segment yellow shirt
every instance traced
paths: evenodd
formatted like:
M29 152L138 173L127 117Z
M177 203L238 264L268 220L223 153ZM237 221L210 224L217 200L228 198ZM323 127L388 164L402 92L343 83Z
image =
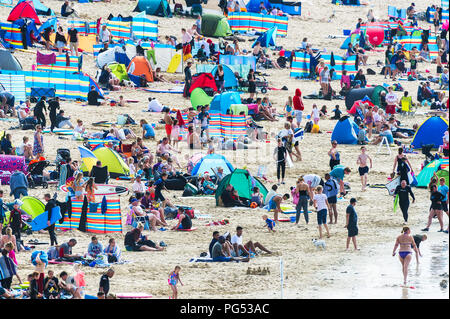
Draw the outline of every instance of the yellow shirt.
M404 97L406 96L403 96L400 101L402 109L402 111L406 112L410 112L411 110L412 102L412 98L410 96Z

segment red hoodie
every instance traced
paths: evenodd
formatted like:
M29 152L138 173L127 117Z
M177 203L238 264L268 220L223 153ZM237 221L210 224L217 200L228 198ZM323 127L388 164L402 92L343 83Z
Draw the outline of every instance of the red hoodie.
M300 89L297 88L295 92L295 96L293 98L293 105L295 110L302 111L304 110L304 107L303 102L301 96L302 93L301 93Z

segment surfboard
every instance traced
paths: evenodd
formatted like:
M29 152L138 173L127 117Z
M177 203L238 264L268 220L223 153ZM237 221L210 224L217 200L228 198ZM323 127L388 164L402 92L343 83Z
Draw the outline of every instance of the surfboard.
M47 223L48 219L48 212L46 211L34 218L30 224L32 228L33 231L38 231L48 227ZM62 218L62 217L59 206L55 206L52 210L52 215L50 220L51 224L55 224L58 220Z
M95 196L104 196L119 195L123 194L128 193L128 188L121 186L112 185L108 184L96 184L97 188L96 193L95 191ZM60 190L67 193L68 191L67 187L68 186L64 185L60 187ZM83 194L86 194L86 191L84 189Z
M389 193L389 195L393 196L396 188L399 184L400 186L400 176L398 176L385 185ZM414 181L414 179L410 172L408 172L408 176L409 184L411 185Z
M394 200L394 206L393 210L395 214L396 213L398 206L399 202L398 204L399 199L399 195L397 194Z
M290 217L289 219L278 219L278 222L291 222L291 221Z
M181 58L182 59L180 54L175 54L172 58L167 69L167 73L175 73L177 70L181 62Z

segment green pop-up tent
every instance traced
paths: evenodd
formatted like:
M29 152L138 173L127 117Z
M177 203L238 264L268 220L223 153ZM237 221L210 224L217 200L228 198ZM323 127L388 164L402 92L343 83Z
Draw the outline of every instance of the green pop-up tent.
M221 200L221 196L223 192L230 183L238 193L238 197L250 200L253 192L253 187L258 187L264 199L268 192L265 186L255 177L251 176L248 170L240 169L235 169L232 173L227 175L222 179L217 188L215 196L217 206L222 205Z
M201 34L205 36L216 37L222 37L233 34L226 17L222 15L208 14L203 14L202 17L201 30Z

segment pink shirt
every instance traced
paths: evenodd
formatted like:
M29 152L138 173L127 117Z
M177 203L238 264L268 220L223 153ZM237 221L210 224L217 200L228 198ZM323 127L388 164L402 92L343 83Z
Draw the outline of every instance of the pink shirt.
M343 86L344 83L349 89L351 85L350 82L350 77L347 75L343 76L345 75L342 75L340 83L341 85L341 89Z

